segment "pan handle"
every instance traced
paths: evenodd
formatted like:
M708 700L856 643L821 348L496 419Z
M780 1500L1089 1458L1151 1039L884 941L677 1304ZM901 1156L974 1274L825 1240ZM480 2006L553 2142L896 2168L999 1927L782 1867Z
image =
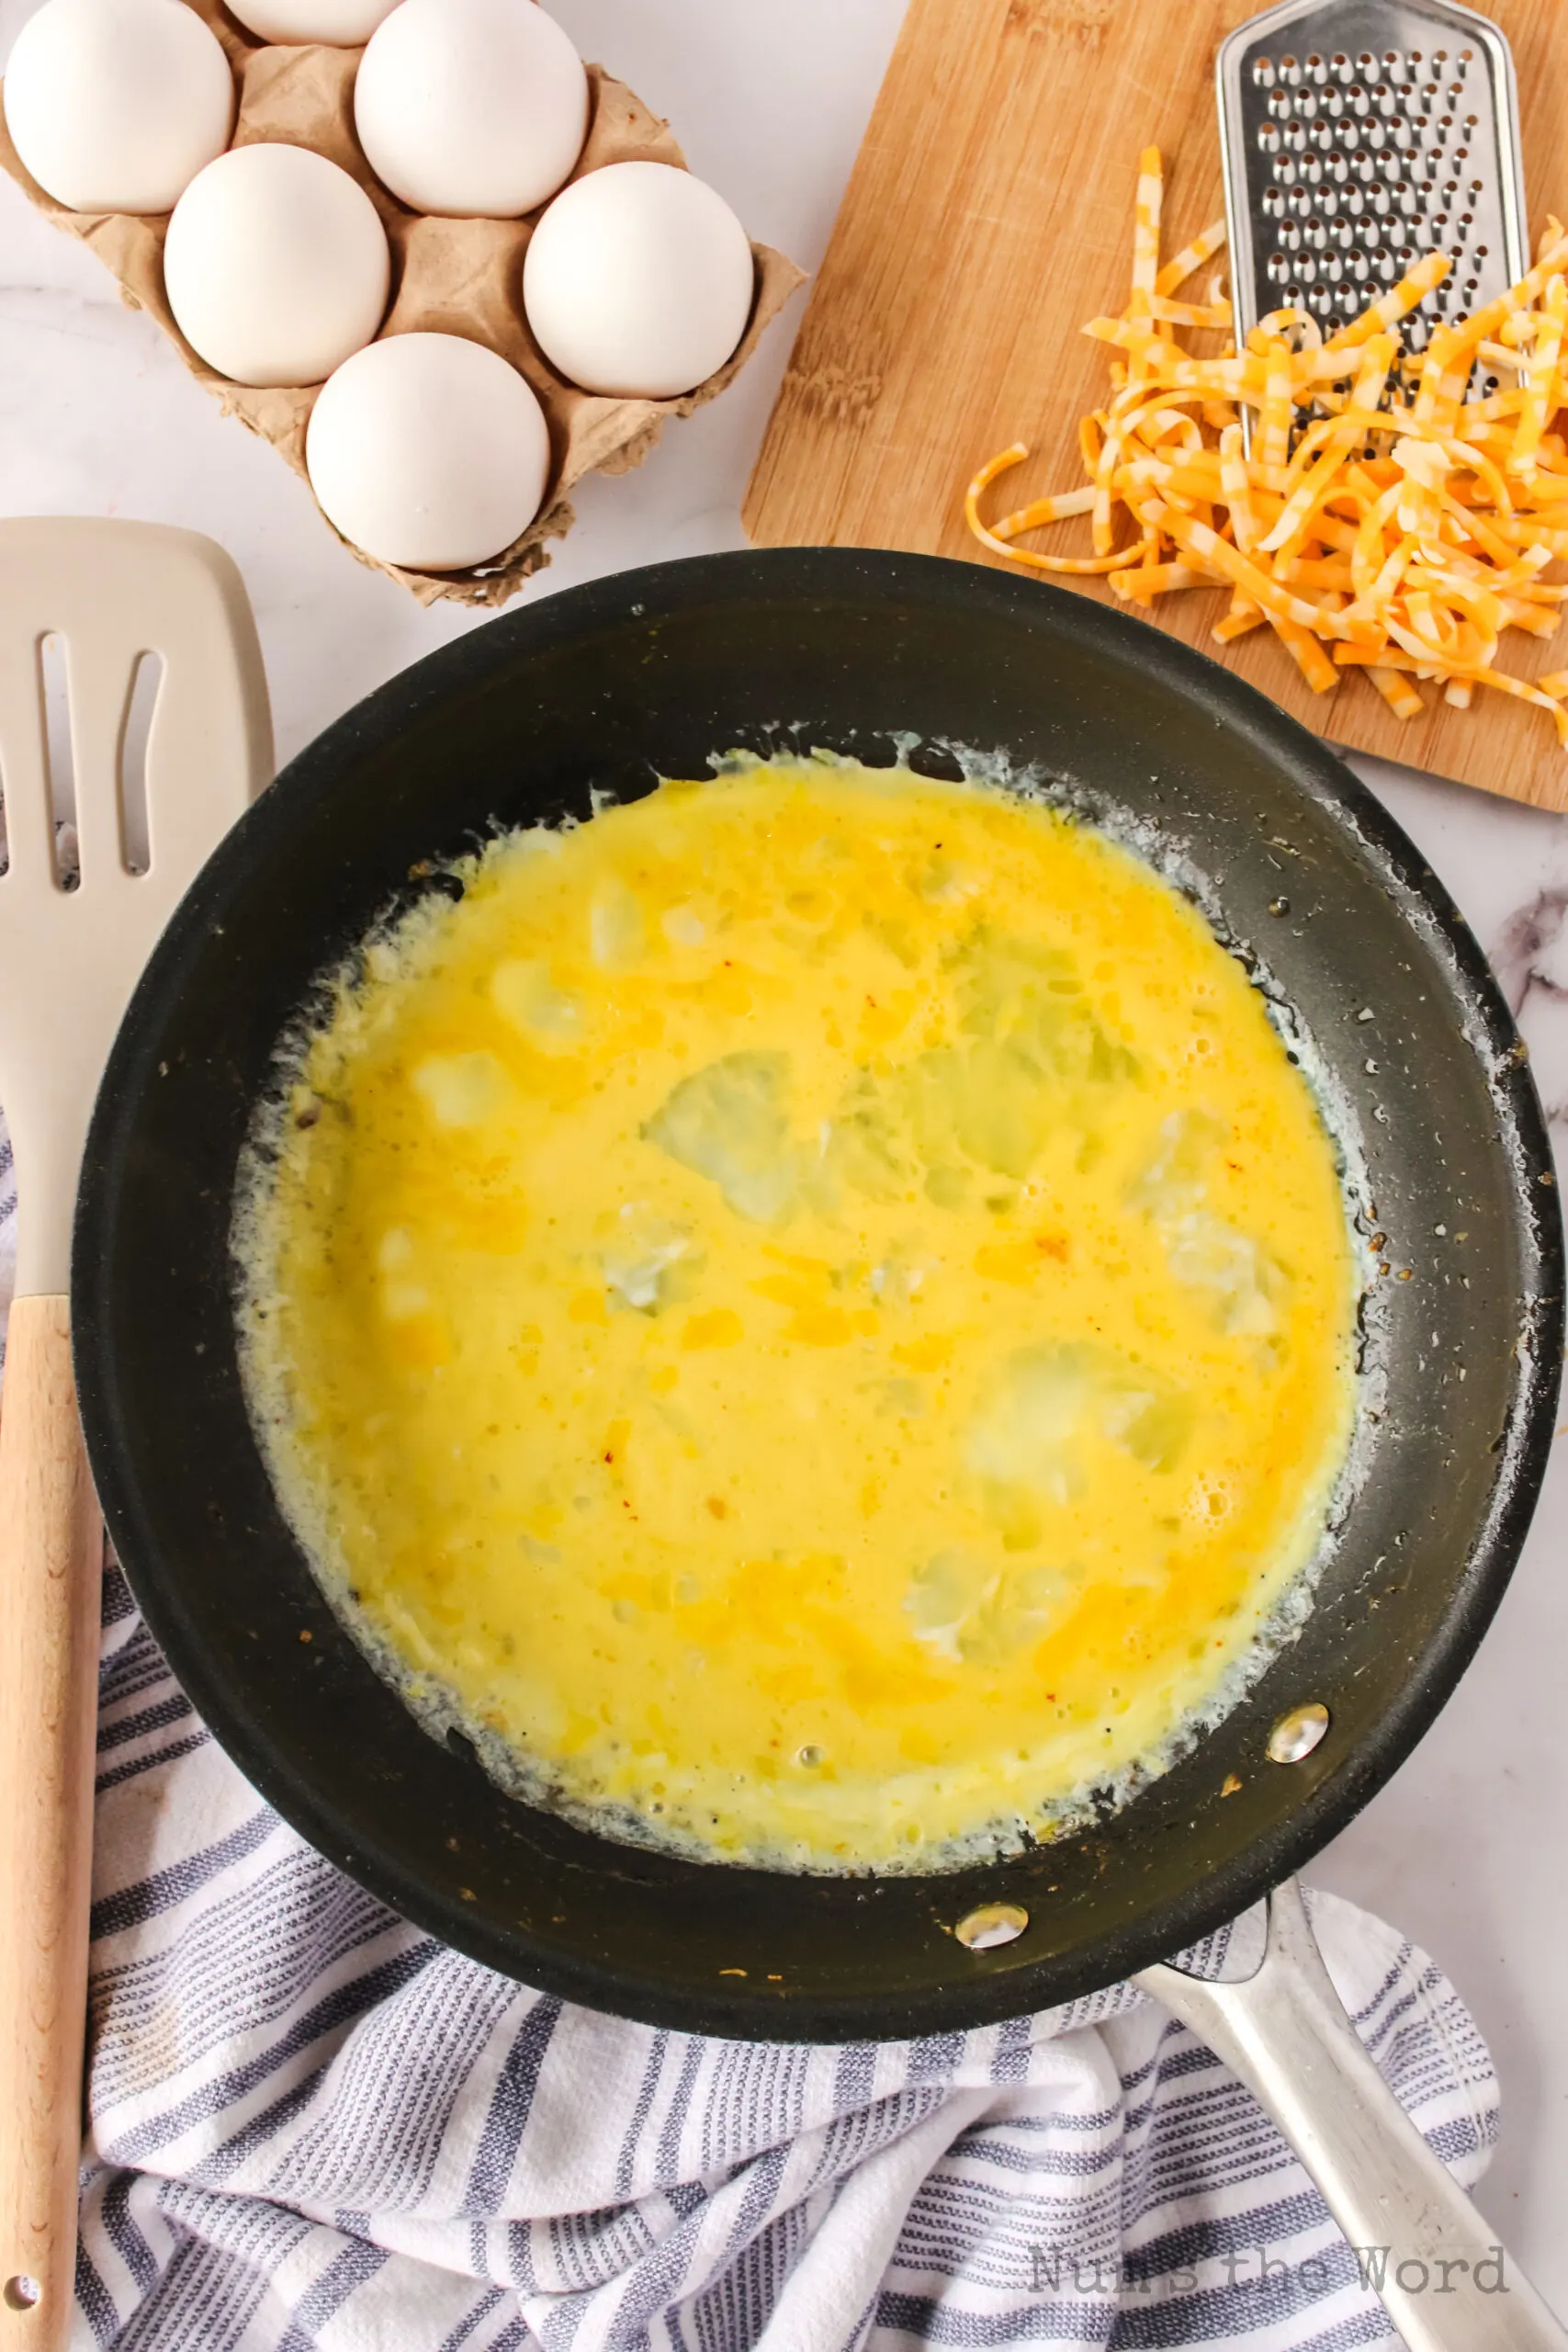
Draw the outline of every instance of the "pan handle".
M1152 1966L1133 1978L1201 2037L1247 2086L1275 2121L1315 2183L1410 2352L1568 2352L1568 2336L1390 2091L1347 2017L1315 1943L1298 1883L1289 1879L1269 1896L1266 1952L1257 1973L1243 1982L1201 1981L1167 1964Z

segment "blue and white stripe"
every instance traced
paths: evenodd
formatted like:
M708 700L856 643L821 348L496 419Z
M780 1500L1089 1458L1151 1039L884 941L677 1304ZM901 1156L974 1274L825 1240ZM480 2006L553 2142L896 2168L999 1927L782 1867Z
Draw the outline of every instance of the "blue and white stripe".
M909 2346L1111 2346L1138 2352L1224 2340L1242 2352L1341 2352L1395 2340L1302 2169L1247 2094L1188 2031L1124 1986L1000 2028L894 2044L807 2049L691 2039L571 2007L491 1973L415 1931L335 1872L264 1805L193 1715L111 1565L106 1586L92 1960L88 2134L84 2153L77 2343L130 2352L909 2352ZM1314 1916L1336 1982L1387 2080L1466 2184L1482 2171L1496 2132L1495 2076L1471 2018L1434 1965L1374 1918L1323 1895ZM1217 1968L1230 1942L1222 1937L1186 1964ZM15 1204L0 1193L0 1267Z

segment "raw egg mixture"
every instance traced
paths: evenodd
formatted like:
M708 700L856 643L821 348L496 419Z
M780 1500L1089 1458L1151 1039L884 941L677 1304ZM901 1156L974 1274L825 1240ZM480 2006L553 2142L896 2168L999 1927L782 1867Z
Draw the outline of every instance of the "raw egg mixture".
M355 961L299 1054L237 1223L246 1386L282 1502L341 1610L429 1723L462 1724L500 1779L618 1836L789 1869L929 1869L1004 1849L1133 1785L1235 1699L1280 1603L1319 1545L1353 1421L1351 1241L1335 1148L1259 995L1195 910L1147 865L1089 827L1003 790L818 762L758 765L493 843Z

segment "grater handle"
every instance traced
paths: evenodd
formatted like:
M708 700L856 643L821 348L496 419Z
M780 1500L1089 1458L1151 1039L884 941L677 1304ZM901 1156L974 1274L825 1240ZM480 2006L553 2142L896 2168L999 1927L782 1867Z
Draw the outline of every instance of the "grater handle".
M1568 2352L1568 2336L1389 2089L1346 2015L1316 1945L1297 1882L1290 1880L1269 1897L1268 1942L1261 1967L1245 1982L1204 1981L1162 1964L1134 1978L1200 2036L1251 2090L1293 2147L1356 2255L1362 2284L1376 2290L1409 2352Z

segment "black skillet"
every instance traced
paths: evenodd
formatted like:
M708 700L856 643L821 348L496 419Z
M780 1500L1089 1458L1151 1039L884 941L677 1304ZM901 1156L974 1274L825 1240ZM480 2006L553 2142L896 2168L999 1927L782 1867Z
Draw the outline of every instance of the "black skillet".
M401 1914L494 1968L572 1998L678 2029L795 2040L889 2037L958 2028L1047 2006L1122 1976L1229 1918L1322 1847L1392 1773L1449 1697L1496 1606L1522 1544L1551 1437L1562 1343L1562 1241L1546 1134L1514 1029L1472 936L1416 852L1336 757L1257 693L1153 628L1084 599L958 563L879 553L807 550L709 558L642 571L548 598L473 633L386 684L298 757L223 842L178 911L131 1004L108 1066L87 1149L74 1245L77 1374L93 1467L120 1558L177 1676L242 1769L303 1835ZM1095 1830L1013 1860L941 1877L834 1881L695 1864L614 1845L498 1793L469 1754L427 1737L335 1623L277 1511L241 1404L229 1305L228 1227L236 1157L276 1042L312 982L424 871L502 826L588 811L591 790L631 797L733 747L823 746L878 763L912 735L915 766L952 775L954 741L1032 764L1079 800L1143 818L1213 880L1238 955L1256 956L1303 1019L1364 1136L1377 1231L1364 1236L1386 1323L1371 1467L1303 1634L1190 1758ZM950 1930L977 1903L1021 1904L1031 1926L1006 1949L970 1952ZM1305 1701L1328 1706L1328 1736L1303 1763L1268 1760L1270 1724ZM781 1443L779 1476L810 1476L810 1461Z

